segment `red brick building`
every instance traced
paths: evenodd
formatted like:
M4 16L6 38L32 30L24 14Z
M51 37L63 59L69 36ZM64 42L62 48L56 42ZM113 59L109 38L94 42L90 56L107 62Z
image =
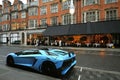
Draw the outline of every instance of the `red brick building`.
M88 43L104 43L104 44L113 42L115 45L119 46L120 42L120 35L119 37L120 31L116 30L119 29L120 24L120 0L74 0L75 12L73 16L73 24L71 24L71 15L69 12L70 7L69 7L71 0L27 0L27 4L22 3L22 1L18 0L14 0L13 4L8 0L3 0L3 5L0 5L0 41L1 43L5 43L7 42L7 38L9 38L9 44L17 41L19 42L20 40L20 44L27 44L27 42L34 45L34 41L37 37L41 40L46 40L46 38L49 39L50 43L54 43L55 39L60 40L64 40L62 41L76 44L78 42L86 45ZM71 41L68 40L69 36L75 38ZM49 29L52 30L52 27L56 31L52 31L49 35ZM112 25L116 24L115 28L111 26L112 23ZM83 37L86 37L86 39L82 40ZM107 37L107 40L104 38ZM48 36L50 37L45 37Z

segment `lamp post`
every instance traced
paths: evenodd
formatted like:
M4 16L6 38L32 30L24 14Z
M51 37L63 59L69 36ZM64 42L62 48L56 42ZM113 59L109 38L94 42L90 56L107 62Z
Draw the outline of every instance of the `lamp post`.
M75 23L74 22L73 18L74 19L75 8L74 5L73 0L71 0L70 5L69 13L71 14L71 24Z

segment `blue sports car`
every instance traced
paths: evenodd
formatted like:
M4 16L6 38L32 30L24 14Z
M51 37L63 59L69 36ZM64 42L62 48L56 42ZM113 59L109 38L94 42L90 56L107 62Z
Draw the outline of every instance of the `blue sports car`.
M69 52L64 50L58 49L53 49L46 48L42 49L34 49L21 51L13 53L9 53L6 58L6 63L8 66L19 65L29 67L40 72L47 74L56 73L54 74L58 73L60 75L65 75L70 69L76 65L76 58L75 60L76 54L75 56L74 52Z

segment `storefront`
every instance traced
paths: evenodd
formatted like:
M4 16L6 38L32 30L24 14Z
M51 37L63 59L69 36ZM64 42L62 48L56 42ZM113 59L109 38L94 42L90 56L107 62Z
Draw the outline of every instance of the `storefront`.
M81 46L92 46L90 45L94 46L94 44L99 46L100 45L102 47L106 47L107 43L109 46L109 44L113 44L117 47L119 46L120 48L120 20L115 20L117 21L111 21L95 22L79 24L69 25L64 26L66 25L55 27L48 27L44 33L44 36L49 36L50 38L50 43L54 43L53 42L62 40L63 42L63 46L64 44L64 43L74 46L76 45L74 44L80 43Z
M46 30L44 29L37 29L33 30L34 29L30 30L24 30L22 31L23 30L19 31L3 32L3 34L1 31L0 36L0 43L9 44L18 44L27 45L28 43L28 40L31 42L33 40L38 38L41 39L43 38L42 33ZM29 43L30 44L31 44L33 43Z
M4 33L4 32L0 34L0 43L9 44L17 44L15 43L20 44L21 44L21 38L22 40L21 36L21 32L19 31L15 31L11 32L8 32Z
M43 40L44 38L45 37L41 34L45 31L45 29L41 29L39 30L29 30L26 32L27 36L27 43L25 44L30 45L35 45L36 41L35 42L36 39Z
M0 34L0 43L6 43L7 41L7 33L3 33L5 34Z

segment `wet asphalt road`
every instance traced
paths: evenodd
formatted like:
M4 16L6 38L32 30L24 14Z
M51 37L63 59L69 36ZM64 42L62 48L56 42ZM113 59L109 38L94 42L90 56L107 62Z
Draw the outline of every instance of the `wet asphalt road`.
M77 58L76 56L77 61L77 65L66 75L62 77L57 78L52 76L45 75L38 73L37 72L26 69L22 69L17 67L9 67L5 65L5 56L10 52L14 52L22 50L31 49L28 47L20 47L4 46L0 46L0 80L120 80L120 65L119 60L120 62L120 57L119 52L111 51L98 51L92 50L94 51L84 50L74 50L75 54L76 52Z
M97 69L105 70L112 71L120 72L120 61L119 63L120 59L120 54L119 56L120 52L112 52L106 51L108 52L102 51L78 51L77 54L77 66L86 67Z

